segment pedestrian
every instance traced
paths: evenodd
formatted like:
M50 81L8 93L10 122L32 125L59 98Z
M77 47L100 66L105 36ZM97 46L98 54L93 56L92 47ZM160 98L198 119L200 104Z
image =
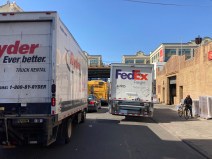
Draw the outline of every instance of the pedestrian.
M187 95L184 101L184 102L186 109L189 109L191 116L193 119L192 110L192 97L191 99L190 95Z

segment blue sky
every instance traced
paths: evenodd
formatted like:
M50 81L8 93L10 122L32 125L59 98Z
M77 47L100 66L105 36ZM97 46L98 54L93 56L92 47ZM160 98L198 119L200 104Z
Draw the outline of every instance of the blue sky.
M16 3L25 11L58 11L61 19L73 35L83 50L92 55L102 55L104 63L121 62L122 55L134 55L138 51L142 51L147 55L158 47L162 43L174 43L187 42L194 39L199 35L203 37L207 36L212 38L212 0L16 0ZM5 0L0 2L1 5L7 2Z

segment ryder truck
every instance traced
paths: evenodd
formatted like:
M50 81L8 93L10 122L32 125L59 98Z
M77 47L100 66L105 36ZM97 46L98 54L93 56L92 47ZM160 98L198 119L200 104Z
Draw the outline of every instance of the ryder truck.
M88 76L87 59L80 47L66 27L61 21L57 12L20 12L16 13L1 13L0 16L0 101L0 144L38 144L49 145L55 141L57 137L63 137L67 144L70 140L74 123L79 123L84 121L86 116L87 102L87 80Z
M153 115L153 74L154 68L153 70L153 65L149 64L136 65L134 64L111 64L111 69L110 76L111 80L110 89L110 97L109 112L114 115L131 116L137 116L152 117Z

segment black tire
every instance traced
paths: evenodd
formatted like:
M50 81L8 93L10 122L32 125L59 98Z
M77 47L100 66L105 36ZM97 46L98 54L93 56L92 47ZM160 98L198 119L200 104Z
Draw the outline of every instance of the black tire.
M72 134L73 128L73 124L72 119L68 119L66 123L65 132L64 136L65 140L65 142L66 144L70 142Z
M184 117L187 121L189 119L189 115L188 112L189 114L189 109L186 109L185 107L184 112Z
M178 113L179 117L182 117L183 115L183 108L181 107L178 108Z

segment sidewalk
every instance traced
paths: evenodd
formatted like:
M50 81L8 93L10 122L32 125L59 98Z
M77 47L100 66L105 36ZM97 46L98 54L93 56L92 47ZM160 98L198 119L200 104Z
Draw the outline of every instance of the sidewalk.
M170 133L179 138L191 147L198 151L207 158L212 159L212 120L203 119L198 117L197 118L195 117L191 119L185 120L183 117L181 118L178 116L176 108L174 105L169 105L155 104L155 110L153 119L157 122L163 127Z

